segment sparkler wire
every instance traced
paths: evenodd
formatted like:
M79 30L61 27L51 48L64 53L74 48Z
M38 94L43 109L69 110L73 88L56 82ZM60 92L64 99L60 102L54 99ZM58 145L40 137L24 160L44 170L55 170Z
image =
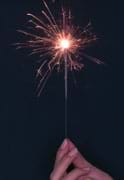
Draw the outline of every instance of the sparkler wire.
M65 138L68 138L68 68L67 59L67 55L66 53L64 58L65 60Z

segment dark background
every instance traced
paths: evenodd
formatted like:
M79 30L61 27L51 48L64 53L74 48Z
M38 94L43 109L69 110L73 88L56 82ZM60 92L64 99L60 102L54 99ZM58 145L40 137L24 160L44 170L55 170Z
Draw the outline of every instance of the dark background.
M24 15L28 12L32 12L36 15L40 13L41 7L41 0L1 0L0 3L0 180L47 180L52 169L55 154L58 147L64 139L64 87L63 74L58 74L54 73L48 82L41 96L37 98L35 91L36 84L35 75L37 65L36 61L39 57L27 57L26 52L21 51L17 51L10 44L17 42L20 35L16 33L16 29L23 27L26 23L27 17ZM89 54L104 60L106 65L100 66L87 62L84 70L76 75L77 79L77 86L74 85L71 75L69 77L69 92L68 109L69 131L69 136L75 143L84 156L98 167L109 173L117 180L124 180L124 139L124 115L123 111L124 89L124 76L123 43L122 38L124 30L123 19L123 5L120 1L106 0L101 1L97 0L72 0L66 4L71 6L75 24L84 25L90 19L92 23L94 30L100 39L96 46L87 50ZM55 5L54 11L61 4L60 0Z

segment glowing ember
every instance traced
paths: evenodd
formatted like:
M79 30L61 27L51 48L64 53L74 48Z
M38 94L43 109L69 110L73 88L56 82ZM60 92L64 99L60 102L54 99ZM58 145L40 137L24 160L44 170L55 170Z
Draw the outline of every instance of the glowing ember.
M70 43L69 40L66 39L62 39L60 43L60 47L63 49L68 49L70 47Z

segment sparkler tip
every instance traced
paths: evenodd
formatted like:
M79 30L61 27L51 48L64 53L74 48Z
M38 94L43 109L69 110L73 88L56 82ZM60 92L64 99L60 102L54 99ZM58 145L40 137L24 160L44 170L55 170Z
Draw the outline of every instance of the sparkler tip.
M70 48L70 41L67 39L62 39L60 43L60 46L62 49L63 50Z

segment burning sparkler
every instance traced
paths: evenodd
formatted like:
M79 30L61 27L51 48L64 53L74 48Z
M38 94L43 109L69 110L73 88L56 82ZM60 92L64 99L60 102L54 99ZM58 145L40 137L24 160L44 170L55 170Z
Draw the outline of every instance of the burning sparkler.
M71 11L69 10L68 12L63 9L62 10L62 14L60 19L59 20L59 24L58 22L50 10L45 0L43 0L43 5L44 3L45 10L42 10L42 16L43 17L39 18L34 15L29 13L27 14L30 18L29 23L31 24L32 30L31 32L27 31L19 30L17 30L28 38L25 42L17 43L16 42L17 49L24 48L30 48L31 50L31 55L35 54L39 54L41 61L39 69L37 71L37 76L38 76L42 77L41 78L38 86L39 96L42 91L45 85L53 70L56 69L59 71L64 68L65 76L65 122L67 123L67 94L68 86L67 88L68 82L67 84L68 78L68 71L77 71L81 70L84 66L82 59L86 58L95 62L98 64L101 64L101 61L86 54L85 54L84 50L90 45L97 40L97 39L96 35L91 32L91 23L90 23L82 30L81 31L79 27L75 27L72 22ZM64 124L66 125L65 131L66 137L67 135L67 124Z

